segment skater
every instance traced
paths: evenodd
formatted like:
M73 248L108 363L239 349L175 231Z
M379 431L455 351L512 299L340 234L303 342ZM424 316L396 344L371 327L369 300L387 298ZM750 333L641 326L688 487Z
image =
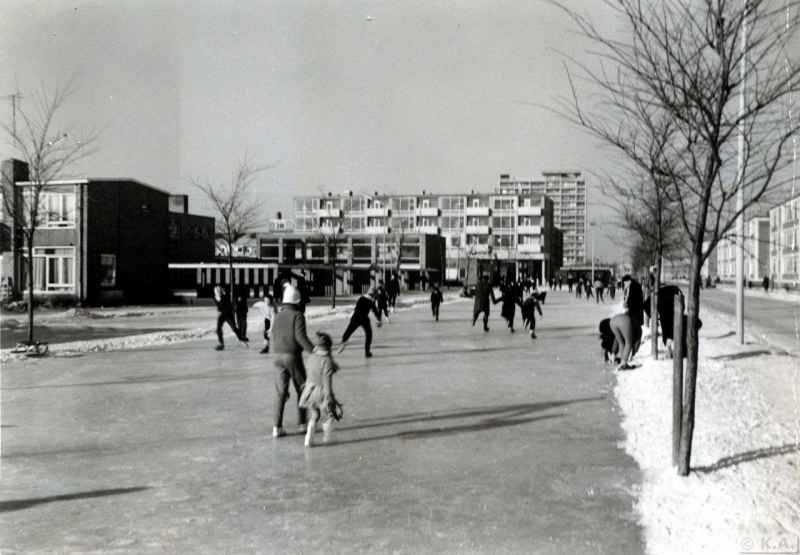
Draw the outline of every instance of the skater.
M439 313L440 305L443 300L443 295L437 284L433 284L431 288L431 294L430 298L431 304L432 314L434 318L437 323L439 320Z
M253 309L257 310L260 314L263 321L263 336L265 344L260 353L263 354L269 353L270 349L270 341L272 333L271 326L275 316L275 306L273 298L270 294L264 293L261 300L257 302L253 305Z
M385 315L387 323L389 323L389 302L387 292L382 283L378 285L376 296L376 301L378 309L377 316L378 322L382 322L382 316Z
M350 337L355 330L360 327L364 330L365 338L365 357L369 358L373 356L371 352L372 332L369 314L371 310L376 316L378 328L381 326L380 314L376 305L375 299L377 292L376 287L371 287L368 291L366 295L362 295L357 302L349 323L342 337L341 343L338 349L339 354L343 351Z
M596 303L604 302L603 296L603 292L604 288L603 283L600 279L596 279L594 283Z
M536 339L535 328L536 324L535 311L538 310L540 316L543 316L541 306L535 294L531 294L523 301L521 308L521 315L523 322L523 327L530 330L530 336L532 339Z
M247 340L247 324L248 304L247 297L244 292L240 290L236 297L235 312L237 325L241 337Z
M575 294L576 298L581 298L582 296L583 282L582 278L578 278L575 288Z
M316 332L316 344L307 362L307 379L303 388L298 405L309 412L309 418L304 443L305 447L312 447L314 443L313 439L317 422L322 420L323 436L323 442L329 443L333 429L333 420L341 418L341 405L337 400L333 392L332 381L333 375L340 369L331 356L332 338L324 332Z
M613 277L610 281L609 286L609 296L611 300L615 300L616 286L616 281Z
M422 272L421 276L420 277L420 282L422 291L426 291L426 288L428 280L427 276L427 272Z
M763 288L766 294L767 293L769 292L770 279L766 274L763 278L762 283Z
M483 328L485 332L489 331L488 323L490 311L490 300L495 303L495 298L489 280L488 274L484 273L476 287L473 314L473 320L472 325L474 326L480 314L483 313Z
M501 303L501 316L507 321L507 325L511 333L515 333L514 326L514 321L517 304L521 307L522 302L520 293L514 282L509 282L501 289L501 297L495 300L494 303Z
M274 365L277 371L275 387L276 392L274 406L273 438L286 436L283 426L283 413L286 402L289 398L289 383L291 382L299 398L306 379L306 374L302 356L303 351L311 353L314 347L307 336L305 315L300 307L302 298L298 289L291 285L286 285L283 290L282 308L275 318L273 328ZM305 431L306 411L298 405L298 425L301 431Z
M400 291L400 287L399 280L396 274L393 273L388 282L386 289L390 306L393 312L396 305L397 296L398 298Z
M247 338L241 336L240 332L235 322L233 308L224 287L220 286L215 286L213 292L214 300L217 306L218 314L216 331L218 339L218 345L214 348L219 351L224 350L223 325L227 323L241 342L247 343Z

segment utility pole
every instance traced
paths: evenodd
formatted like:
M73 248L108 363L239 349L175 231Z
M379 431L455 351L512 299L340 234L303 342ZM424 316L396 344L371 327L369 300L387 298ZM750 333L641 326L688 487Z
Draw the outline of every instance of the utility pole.
M742 117L745 112L746 102L746 80L747 70L746 66L747 52L747 21L749 9L749 0L743 0L743 16L742 27L740 72L741 86L739 102L739 112L740 120L739 125L737 178L738 186L736 200L736 209L739 215L736 224L737 245L736 254L736 305L737 337L740 344L744 344L744 262L745 222L743 210L744 204L744 141L745 125Z
M11 100L12 110L12 132L14 137L18 136L17 135L16 122L17 106L17 102L23 98L21 94L18 91L14 93L5 97Z

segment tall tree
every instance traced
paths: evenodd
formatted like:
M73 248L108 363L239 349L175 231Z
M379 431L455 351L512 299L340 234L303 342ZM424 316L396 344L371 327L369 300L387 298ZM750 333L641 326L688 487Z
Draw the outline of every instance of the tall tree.
M593 45L599 57L599 70L577 63L582 74L598 88L603 99L602 110L586 111L576 93L571 97L573 114L583 127L595 133L598 128L641 129L636 116L636 106L651 107L654 112L669 119L675 130L667 146L663 174L678 209L680 224L689 247L691 264L688 301L687 360L679 475L689 475L694 425L699 341L697 328L700 308L701 270L704 262L722 238L729 234L748 208L787 182L788 143L798 132L798 122L787 122L782 106L800 87L800 63L785 64L786 56L796 58L798 49L791 50L800 18L797 0L778 4L767 0L603 0L604 6L617 13L628 29L626 36L609 36L586 17L559 4ZM630 132L625 155L637 151L630 143L637 135Z
M228 184L205 179L191 178L191 184L205 195L215 212L216 236L227 244L227 258L231 282L228 294L232 303L234 299L233 290L236 284L233 268L233 249L235 242L257 229L265 220L263 201L254 199L256 178L270 166L256 166L246 154L239 163Z
M70 81L66 85L57 87L51 91L43 87L34 94L26 95L26 104L16 104L13 125L2 125L12 148L27 166L27 186L16 186L13 164L4 165L2 180L2 201L5 212L12 221L13 250L16 254L20 248L24 254L24 264L28 295L28 326L27 345L34 345L34 247L38 228L55 218L60 217L61 207L52 206L46 202L49 193L57 190L56 180L64 179L69 168L94 152L98 134L93 130L79 130L72 126L63 126L59 121L62 110L71 96L77 92L74 81Z

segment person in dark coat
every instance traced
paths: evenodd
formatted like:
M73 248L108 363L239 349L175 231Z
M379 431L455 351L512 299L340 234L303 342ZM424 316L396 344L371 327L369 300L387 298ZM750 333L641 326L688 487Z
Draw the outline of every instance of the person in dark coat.
M378 322L382 322L382 316L385 315L387 322L389 322L389 306L388 295L383 285L379 284L377 289L376 298L376 302L378 310L377 313L377 318Z
M248 305L247 297L244 292L240 291L237 295L235 309L237 326L241 337L247 340L247 316L249 308Z
M616 288L616 281L613 277L610 281L609 286L609 295L612 300L616 299L615 298Z
M578 278L575 288L575 294L576 298L581 298L582 294L583 285L583 281L582 278Z
M433 284L431 290L431 295L430 297L432 313L435 321L439 321L439 309L441 304L443 300L443 296L441 291L438 286L439 285Z
M601 320L599 326L599 331L601 342L601 347L603 351L605 362L615 362L619 346L616 341L614 332L611 327L611 318L606 318Z
M769 291L770 280L768 276L765 275L762 280L762 285L764 289L764 290L767 294Z
M372 330L369 315L370 312L374 312L380 328L380 315L375 300L377 293L376 287L371 287L367 294L360 297L357 302L348 325L343 335L338 351L340 353L343 351L350 337L355 330L360 327L364 330L365 338L365 358L372 357L371 349L372 337Z
M662 343L667 349L670 357L672 357L674 341L674 315L675 297L683 294L678 286L670 285L666 285L659 289L656 308L661 329ZM683 317L683 322L682 353L686 358L687 316L684 312ZM646 314L651 318L651 300L649 296L645 301L643 309ZM698 317L698 331L702 326L702 322Z
M216 286L214 289L214 300L216 304L218 312L216 331L218 339L218 345L214 348L219 351L224 350L223 325L227 323L240 341L247 343L247 338L242 336L240 331L235 322L233 307L227 294L224 287Z
M293 285L286 285L283 289L282 308L275 317L272 329L272 340L273 362L277 371L275 389L273 437L277 438L286 435L283 429L283 413L286 402L289 398L289 383L291 382L299 399L306 380L306 375L302 352L312 353L314 347L307 335L305 315L300 307L302 300L300 292ZM298 426L305 432L306 410L298 406Z
M536 309L542 317L542 310L539 302L535 295L536 294L530 294L523 302L521 306L521 316L523 321L523 325L525 328L530 330L530 335L532 339L536 338L535 330L536 322L535 313Z
M390 307L394 310L396 303L397 298L400 292L400 286L398 276L393 273L387 284L386 290Z
M489 331L488 323L490 312L490 301L494 301L494 294L487 274L483 274L476 288L474 296L473 320L472 325L474 326L480 314L483 313L483 324L485 333Z
M522 304L521 295L516 285L512 282L508 282L502 289L500 298L494 300L494 303L501 303L501 316L507 321L507 325L511 333L514 333L514 321L517 304L521 307Z

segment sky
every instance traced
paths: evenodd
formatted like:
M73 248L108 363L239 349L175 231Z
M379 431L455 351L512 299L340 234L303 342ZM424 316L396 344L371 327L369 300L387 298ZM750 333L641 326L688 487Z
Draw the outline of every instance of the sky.
M595 256L615 260L626 255L611 239L610 214L599 206L596 173L604 173L616 163L596 141L545 108L569 92L564 65L566 56L591 63L586 44L560 10L543 0L381 1L210 1L128 0L124 1L4 0L0 12L0 97L19 91L27 98L38 89L51 89L74 79L77 89L62 110L61 124L98 131L97 152L72 168L72 173L92 177L130 177L172 192L190 194L190 212L211 213L201 194L189 185L192 178L226 183L245 154L256 163L270 166L258 179L256 196L265 202L265 220L280 210L290 215L292 195L346 190L391 193L492 191L502 172L520 178L539 178L542 171L563 169L584 171L589 189L591 218L599 223ZM591 16L600 26L614 31L617 21L594 0L573 0L566 2L579 10L592 9ZM0 104L0 119L11 120L11 103ZM14 153L3 143L2 159Z

